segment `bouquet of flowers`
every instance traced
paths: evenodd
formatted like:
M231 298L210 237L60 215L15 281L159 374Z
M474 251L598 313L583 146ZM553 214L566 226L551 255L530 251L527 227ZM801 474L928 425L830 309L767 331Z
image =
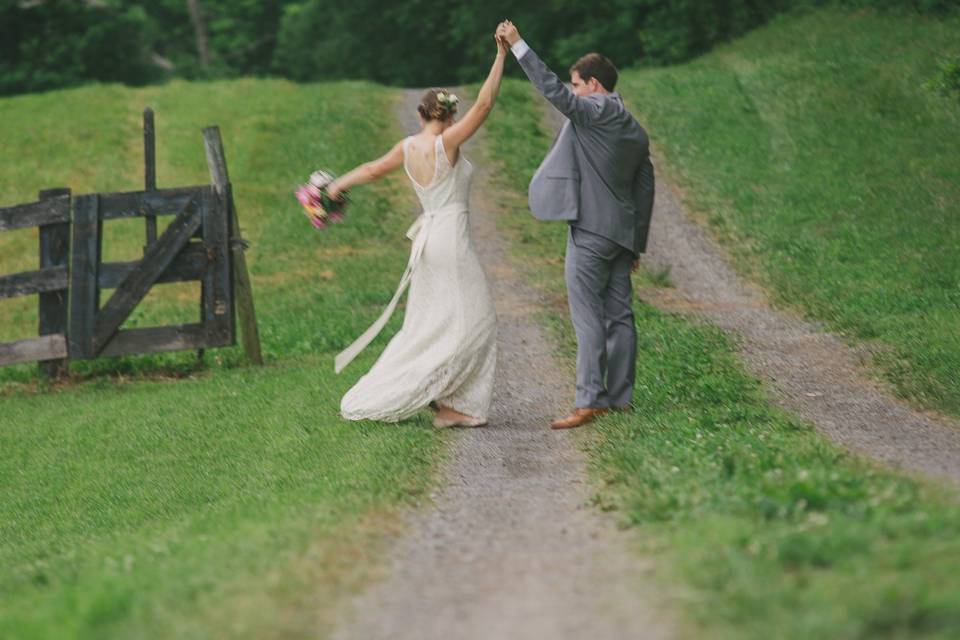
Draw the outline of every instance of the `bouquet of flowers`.
M331 172L319 170L312 173L307 183L299 187L296 191L296 197L303 207L305 214L313 226L318 229L324 229L328 224L337 223L343 220L348 200L347 192L341 193L338 199L331 198L327 192L327 186L332 183L335 177Z

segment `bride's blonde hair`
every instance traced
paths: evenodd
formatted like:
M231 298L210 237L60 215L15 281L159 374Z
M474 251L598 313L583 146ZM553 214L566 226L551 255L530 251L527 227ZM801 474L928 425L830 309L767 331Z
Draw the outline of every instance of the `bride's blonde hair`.
M446 89L429 89L423 95L420 103L417 108L418 112L423 119L428 122L434 120L443 122L448 120L454 116L457 112L457 104L448 102L443 102L437 98L440 94L451 95Z

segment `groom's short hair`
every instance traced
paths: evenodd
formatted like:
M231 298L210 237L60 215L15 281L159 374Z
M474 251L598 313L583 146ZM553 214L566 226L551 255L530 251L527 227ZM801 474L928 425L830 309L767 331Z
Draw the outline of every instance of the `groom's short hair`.
M595 77L601 85L608 91L614 91L618 78L618 71L610 59L598 53L588 53L582 57L570 68L570 72L576 71L582 80L586 82Z

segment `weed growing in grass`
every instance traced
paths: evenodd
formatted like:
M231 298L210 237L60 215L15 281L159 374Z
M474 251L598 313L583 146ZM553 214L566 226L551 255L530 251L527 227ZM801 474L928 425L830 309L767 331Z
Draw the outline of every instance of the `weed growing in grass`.
M960 56L953 56L955 57L942 59L939 63L936 75L926 85L928 88L938 92L944 96L960 99Z
M668 264L664 264L648 269L647 274L650 281L655 287L669 288L674 286L671 277L672 266Z

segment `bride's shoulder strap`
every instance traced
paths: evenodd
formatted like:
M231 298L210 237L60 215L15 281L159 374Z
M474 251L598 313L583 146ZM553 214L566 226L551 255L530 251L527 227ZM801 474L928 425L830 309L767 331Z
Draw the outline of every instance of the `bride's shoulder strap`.
M402 146L403 150L403 160L405 167L408 160L410 143L412 143L414 136L411 135L404 138Z
M451 164L445 146L443 133L436 136L435 151L437 155L437 161L439 165L442 161L442 164L450 168Z

